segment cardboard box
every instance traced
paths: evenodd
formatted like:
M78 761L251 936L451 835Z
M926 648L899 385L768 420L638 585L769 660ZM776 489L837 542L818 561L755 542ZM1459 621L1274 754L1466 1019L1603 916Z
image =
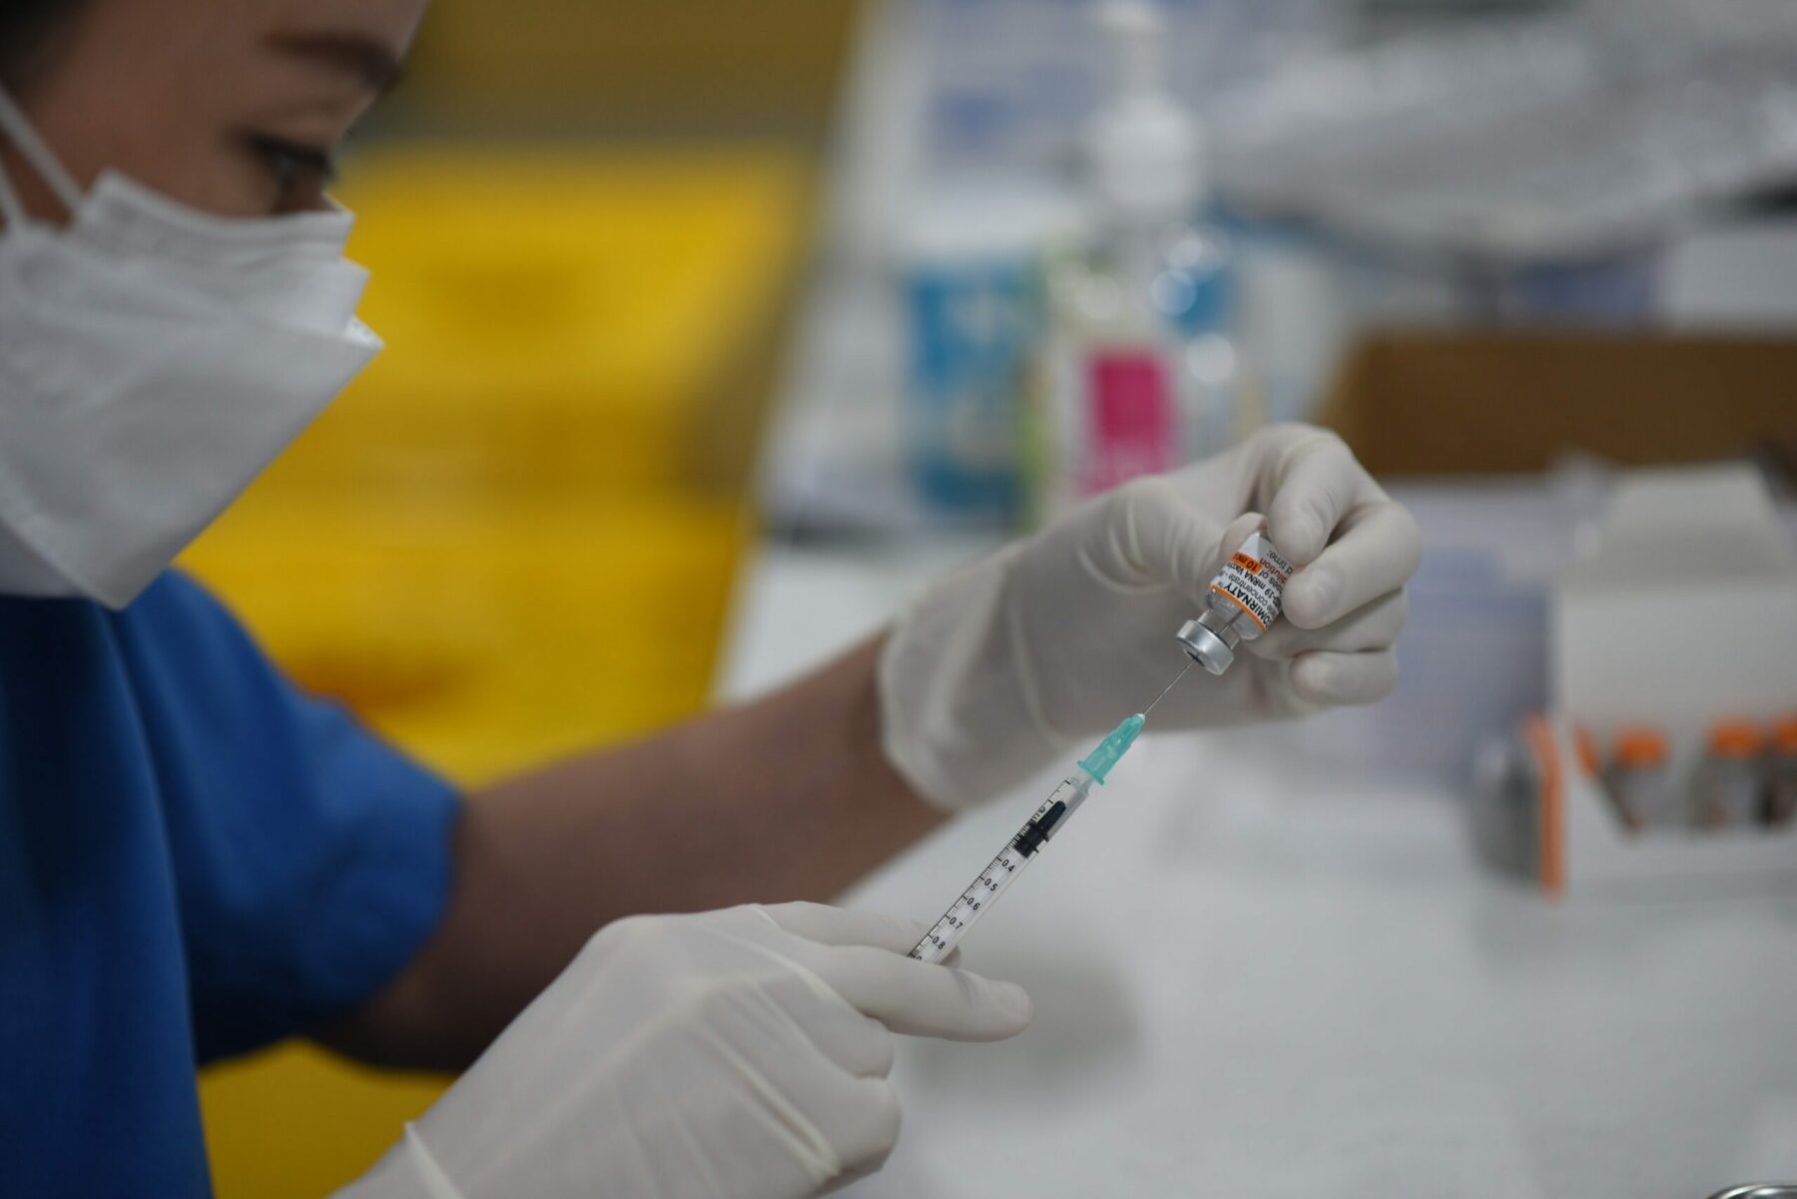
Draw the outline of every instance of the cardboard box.
M1321 414L1321 422L1338 431L1372 472L1381 476L1510 473L1546 470L1569 451L1583 451L1622 466L1691 463L1773 451L1797 463L1797 338L1701 337L1591 333L1442 333L1379 333L1362 341L1341 367Z

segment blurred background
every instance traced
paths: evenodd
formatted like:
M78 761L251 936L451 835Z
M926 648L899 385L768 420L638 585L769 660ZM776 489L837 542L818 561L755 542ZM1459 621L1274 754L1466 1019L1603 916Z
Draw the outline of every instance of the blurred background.
M545 757L663 727L732 689L730 637L758 568L796 560L952 561L1129 477L1223 450L1271 420L1326 421L1413 503L1430 538L1400 695L1376 712L1317 723L1300 747L1320 761L1463 775L1475 737L1547 702L1547 595L1614 467L1743 457L1757 464L1788 528L1797 403L1797 6L1778 0L1184 0L1105 12L1086 0L612 0L435 0L407 79L353 151L338 194L359 216L350 254L374 272L362 315L389 343L373 367L186 556L291 670L460 783L477 784ZM208 1070L201 1087L220 1195L316 1195L355 1175L436 1095L441 1080L374 1074L296 1044Z

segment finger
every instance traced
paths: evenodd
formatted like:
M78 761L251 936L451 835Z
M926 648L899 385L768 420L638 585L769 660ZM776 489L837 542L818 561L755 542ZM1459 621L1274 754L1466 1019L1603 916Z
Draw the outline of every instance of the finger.
M1321 629L1380 596L1401 588L1415 570L1421 554L1421 535L1412 517L1401 506L1387 500L1364 507L1352 514L1337 539L1308 566L1296 572L1284 591L1283 610L1289 622L1307 629Z
M1082 568L1098 585L1121 591L1157 590L1171 584L1188 594L1197 593L1215 568L1217 521L1202 511L1171 476L1155 476L1136 480L1106 495L1093 515L1104 524L1105 536L1078 548Z
M1021 987L1009 982L996 982L969 972L921 962L872 948L847 947L822 951L813 968L853 1006L899 1033L969 1041L1001 1040L1016 1034L1029 1024L1032 1013L1031 1001Z
M737 1110L739 1118L714 1129L725 1157L739 1156L773 1140L786 1149L795 1163L807 1166L819 1186L841 1175L844 1170L884 1155L897 1136L897 1104L885 1079L846 1073L829 1057L815 1035L820 1026L820 1013L807 1003L804 988L784 993L738 979L736 984L699 993L689 1022L709 1035L685 1039L663 1053L674 1076L681 1075L680 1062L672 1056L682 1048L702 1054L766 1101ZM846 1004L837 999L833 1006L854 1016ZM704 1105L705 1094L688 1095Z
M833 1181L832 1189L879 1169L889 1156L901 1131L902 1119L901 1107L894 1088L883 1078L852 1079L831 1097L828 1115L820 1115L820 1129L832 1144L841 1163L842 1175Z
M868 911L847 909L825 904L796 902L760 906L761 910L777 925L786 931L821 944L835 946L855 945L872 946L904 955L917 945L927 931L926 926L904 917Z
M890 1074L895 1060L896 1042L892 1032L876 1019L838 1007L807 1022L807 1031L815 1045L846 1074L859 1078L885 1078Z
M1197 580L1200 594L1222 569L1224 565L1249 537L1265 526L1265 518L1257 512L1247 512L1236 518L1226 527L1201 579Z
M1280 476L1267 511L1269 536L1282 555L1301 568L1318 557L1345 516L1377 493L1377 487L1338 437L1318 430L1288 450L1278 468Z
M1144 556L1142 563L1142 575L1163 586L1171 582L1187 600L1202 610L1210 585L1231 555L1253 534L1264 526L1264 517L1253 512L1243 514L1230 523L1216 540L1201 540L1212 536L1213 524L1189 512L1169 511L1162 514L1163 522L1156 531L1164 552Z
M798 966L798 972L764 981L761 985L771 1003L789 1015L805 1037L843 1072L853 1077L886 1077L893 1067L896 1043L892 1034L881 1022L861 1013L832 990L819 995L808 967Z
M1401 631L1407 614L1406 592L1396 591L1378 598L1341 619L1319 629L1305 629L1290 621L1278 621L1259 639L1246 643L1247 651L1265 659L1290 658L1307 651L1320 650L1349 653L1383 649L1393 644Z
M703 1021L719 1028L730 1022L749 1025L744 1043L778 1044L796 1037L806 1042L844 1074L853 1077L884 1077L892 1068L895 1050L892 1033L880 1022L860 1012L804 960L809 953L827 952L816 944L782 932L761 932L760 939L723 932L719 938L746 954L742 964L726 976L729 983L706 997L710 1005L701 1011ZM757 907L747 905L734 910L761 923L766 920ZM780 967L773 971L755 969L752 963L757 958ZM770 936L785 944L765 943Z
M1294 691L1300 699L1313 704L1331 706L1372 703L1387 696L1396 685L1397 667L1395 654L1390 649L1358 653L1337 653L1325 651L1313 651L1301 654L1292 661L1290 679Z

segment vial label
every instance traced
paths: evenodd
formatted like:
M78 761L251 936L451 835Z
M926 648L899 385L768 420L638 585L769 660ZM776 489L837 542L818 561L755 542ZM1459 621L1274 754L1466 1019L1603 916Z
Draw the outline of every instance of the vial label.
M1235 603L1264 631L1277 619L1281 609L1283 589L1294 568L1281 556L1263 534L1256 533L1249 536L1225 564L1210 586L1211 591Z

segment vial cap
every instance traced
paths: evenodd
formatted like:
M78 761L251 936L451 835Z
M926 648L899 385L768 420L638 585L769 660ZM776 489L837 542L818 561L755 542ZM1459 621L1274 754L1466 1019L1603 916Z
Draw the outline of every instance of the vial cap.
M1751 758L1759 753L1763 744L1762 732L1752 721L1741 718L1728 718L1715 722L1710 729L1708 745L1713 756L1735 759Z
M1223 675L1232 663L1234 656L1231 646L1209 628L1200 619L1188 621L1178 630L1177 639L1188 655L1203 666L1212 675Z
M1615 754L1618 765L1633 768L1648 768L1662 766L1668 758L1668 745L1664 734L1656 727L1644 725L1626 726L1617 732Z
M1786 714L1779 718L1774 727L1773 738L1776 749L1782 754L1797 754L1797 712Z

